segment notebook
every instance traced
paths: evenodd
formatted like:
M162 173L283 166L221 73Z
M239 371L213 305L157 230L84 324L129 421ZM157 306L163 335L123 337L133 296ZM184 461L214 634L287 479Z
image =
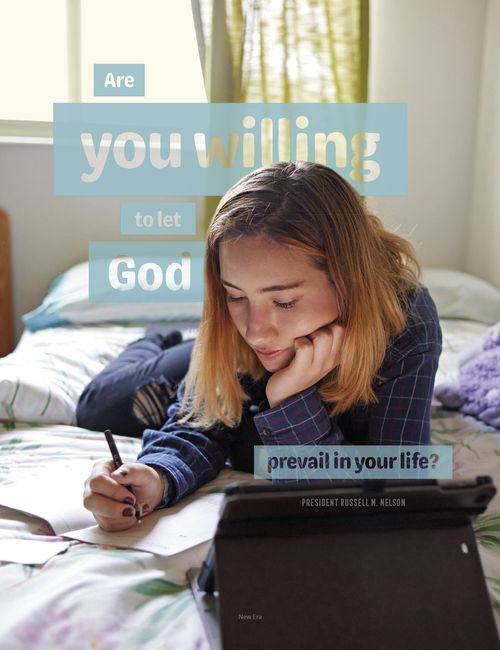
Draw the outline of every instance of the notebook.
M425 480L345 481L336 484L243 486L237 484L226 489L212 549L202 567L188 571L191 587L212 650L332 648L336 650L423 650L480 648L484 650L499 650L499 641L471 522L483 511L496 492L491 477L482 476L464 481Z

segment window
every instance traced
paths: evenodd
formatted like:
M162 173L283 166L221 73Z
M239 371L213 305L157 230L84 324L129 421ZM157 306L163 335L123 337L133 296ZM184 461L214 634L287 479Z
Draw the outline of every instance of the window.
M52 121L52 102L69 101L69 78L67 48L68 26L67 21L66 0L52 0L48 3L37 0L0 0L1 11L0 28L0 72L1 86L0 119L12 120Z
M0 78L2 82L0 109L0 134L34 135L44 130L49 136L53 102L131 101L126 98L93 98L93 63L145 63L145 96L133 99L139 102L206 102L206 95L192 9L189 0L53 0L0 0Z

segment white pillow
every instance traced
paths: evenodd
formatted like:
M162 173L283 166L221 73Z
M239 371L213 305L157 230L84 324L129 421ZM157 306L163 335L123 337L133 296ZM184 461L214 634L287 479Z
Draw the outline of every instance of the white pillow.
M479 278L464 272L446 269L424 268L423 272L422 281L427 287L435 303L440 318L450 318L480 321L492 325L500 320L500 290L493 285Z
M120 353L128 343L141 337L143 333L143 327L62 327L54 329L45 329L35 333L25 331L15 351L0 360L0 420L63 424L75 424L76 406L80 395L89 381Z
M27 328L32 331L69 324L80 324L119 323L136 325L164 321L198 321L201 317L203 302L154 302L150 303L130 302L89 302L89 268L88 261L72 267L54 280L49 288L48 293L40 306L22 317Z

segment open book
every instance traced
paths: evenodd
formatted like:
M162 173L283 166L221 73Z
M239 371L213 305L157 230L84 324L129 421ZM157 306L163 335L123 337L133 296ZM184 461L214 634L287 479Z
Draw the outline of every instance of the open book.
M15 509L41 518L48 522L56 535L86 542L147 551L164 556L170 556L203 543L212 538L216 528L225 486L235 482L266 482L255 480L252 474L234 471L228 468L221 471L216 479L206 484L174 506L151 513L129 530L117 532L106 532L97 525L93 515L83 507L84 482L91 472L93 462L89 460L73 460L55 471L55 467L37 468L37 475L23 478L6 485L0 485L0 505Z

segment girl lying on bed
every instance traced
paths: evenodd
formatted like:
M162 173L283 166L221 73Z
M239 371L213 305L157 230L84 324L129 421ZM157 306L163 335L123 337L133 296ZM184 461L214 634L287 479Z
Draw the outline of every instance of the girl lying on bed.
M88 386L80 402L77 415L79 426L96 429L112 428L118 434L132 434L144 429L142 450L136 463L127 463L115 472L112 460L97 461L85 486L84 503L104 530L124 530L136 524L132 505L136 500L144 516L153 509L174 504L204 483L214 479L229 458L234 469L253 473L253 445L430 444L430 402L441 348L441 334L436 308L426 288L417 281L420 269L410 243L385 229L379 219L367 211L359 195L334 170L320 164L283 162L254 171L234 185L221 200L208 229L205 262L205 302L198 338L169 347L172 342L155 333L130 345L118 359ZM123 485L132 484L134 496Z

